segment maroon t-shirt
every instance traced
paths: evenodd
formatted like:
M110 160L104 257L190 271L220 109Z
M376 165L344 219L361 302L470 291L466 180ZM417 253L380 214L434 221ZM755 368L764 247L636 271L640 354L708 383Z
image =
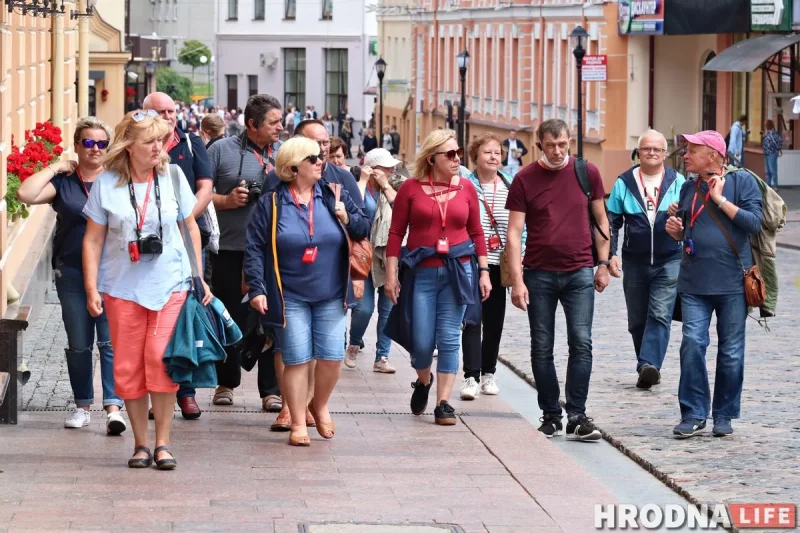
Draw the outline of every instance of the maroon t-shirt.
M575 172L574 162L571 157L566 167L555 171L545 168L537 162L529 165L517 174L511 185L506 205L507 210L526 213L527 244L523 264L527 268L550 271L567 272L593 266L588 200L583 192ZM588 171L593 199L602 199L605 194L600 172L595 165L587 163Z

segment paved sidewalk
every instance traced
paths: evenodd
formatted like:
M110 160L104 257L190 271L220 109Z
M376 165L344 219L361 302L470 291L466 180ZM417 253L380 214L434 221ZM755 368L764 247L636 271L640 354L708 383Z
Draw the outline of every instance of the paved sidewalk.
M0 432L0 532L31 531L147 531L297 532L299 523L335 522L453 524L470 533L593 532L593 505L615 501L606 489L496 396L468 404L453 402L461 417L455 427L434 426L431 400L427 416L415 417L409 413L412 373L407 358L396 349L391 357L399 372L393 376L372 373L372 352L364 350L357 370L344 370L331 404L338 431L333 441L324 441L311 429L312 446L303 450L287 446L287 433L271 433L267 428L276 415L261 412L254 374L246 374L233 408L211 407L209 391L201 391L198 398L205 412L198 421L186 421L176 415L172 446L179 463L178 471L130 470L124 465L132 450L132 433L117 438L104 436L103 413L93 412L92 426L79 430L64 430L63 394L65 376L58 362L63 356L63 332L58 332L58 305L51 305L31 340L40 349L31 365L38 386L24 389L29 408L51 410L23 412L19 426L4 426Z
M779 247L790 248L800 250L800 210L792 210L787 213L787 221L783 230L777 234L777 243Z
M779 249L777 254L780 285L777 317L768 321L771 332L764 331L754 320L748 320L742 418L733 422L736 434L726 439L711 438L710 427L702 436L687 440L674 440L670 432L680 418L677 395L681 325L673 322L669 347L662 371L662 383L648 391L636 389L635 357L627 326L627 315L621 281L614 279L604 293L596 295L593 335L594 363L587 412L615 445L629 453L671 487L699 502L800 502L800 417L797 400L800 381L800 251ZM518 373L532 382L529 327L526 315L509 302L501 350L502 359ZM560 307L556 317L555 359L563 394L568 352L564 317ZM712 320L707 358L710 378L713 387L717 348L716 321Z

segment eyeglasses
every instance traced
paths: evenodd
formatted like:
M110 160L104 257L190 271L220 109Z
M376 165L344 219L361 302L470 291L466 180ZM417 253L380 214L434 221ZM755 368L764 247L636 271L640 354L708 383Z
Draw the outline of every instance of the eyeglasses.
M660 154L666 152L666 150L661 148L651 147L643 147L638 149L640 153L645 153Z
M455 161L457 157L459 160L463 158L463 150L464 149L460 148L456 150L450 150L443 152L436 152L432 155L435 157L437 155L444 155L451 161Z
M319 155L311 155L306 157L305 160L309 161L312 165L316 164L318 160L324 160L324 154L320 153Z
M101 150L105 150L109 145L109 140L101 140L97 141L92 139L82 139L81 142L82 146L86 149L91 149L96 146Z
M134 112L131 117L136 123L141 122L149 118L155 118L159 116L157 111L151 109L146 110L139 110Z

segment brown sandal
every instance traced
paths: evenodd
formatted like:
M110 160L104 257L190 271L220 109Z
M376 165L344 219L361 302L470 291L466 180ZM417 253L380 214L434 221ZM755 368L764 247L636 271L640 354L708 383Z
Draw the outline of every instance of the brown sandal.
M334 437L335 433L335 423L332 421L328 424L320 422L319 416L314 404L313 400L309 403L308 408L310 412L314 418L316 422L316 428L319 435L326 439L330 439Z
M281 432L290 431L291 427L291 416L287 407L286 409L281 411L278 416L274 422L271 426L271 431Z

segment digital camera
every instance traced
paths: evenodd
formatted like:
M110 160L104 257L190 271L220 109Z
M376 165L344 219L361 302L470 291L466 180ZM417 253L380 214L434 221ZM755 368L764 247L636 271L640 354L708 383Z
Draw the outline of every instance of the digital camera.
M245 186L248 191L248 203L254 203L258 201L262 193L262 188L260 183L254 180L252 181L248 181Z
M157 235L149 235L145 237L134 241L129 242L128 249L131 261L136 262L140 260L141 255L148 254L162 254L163 250L163 242Z

